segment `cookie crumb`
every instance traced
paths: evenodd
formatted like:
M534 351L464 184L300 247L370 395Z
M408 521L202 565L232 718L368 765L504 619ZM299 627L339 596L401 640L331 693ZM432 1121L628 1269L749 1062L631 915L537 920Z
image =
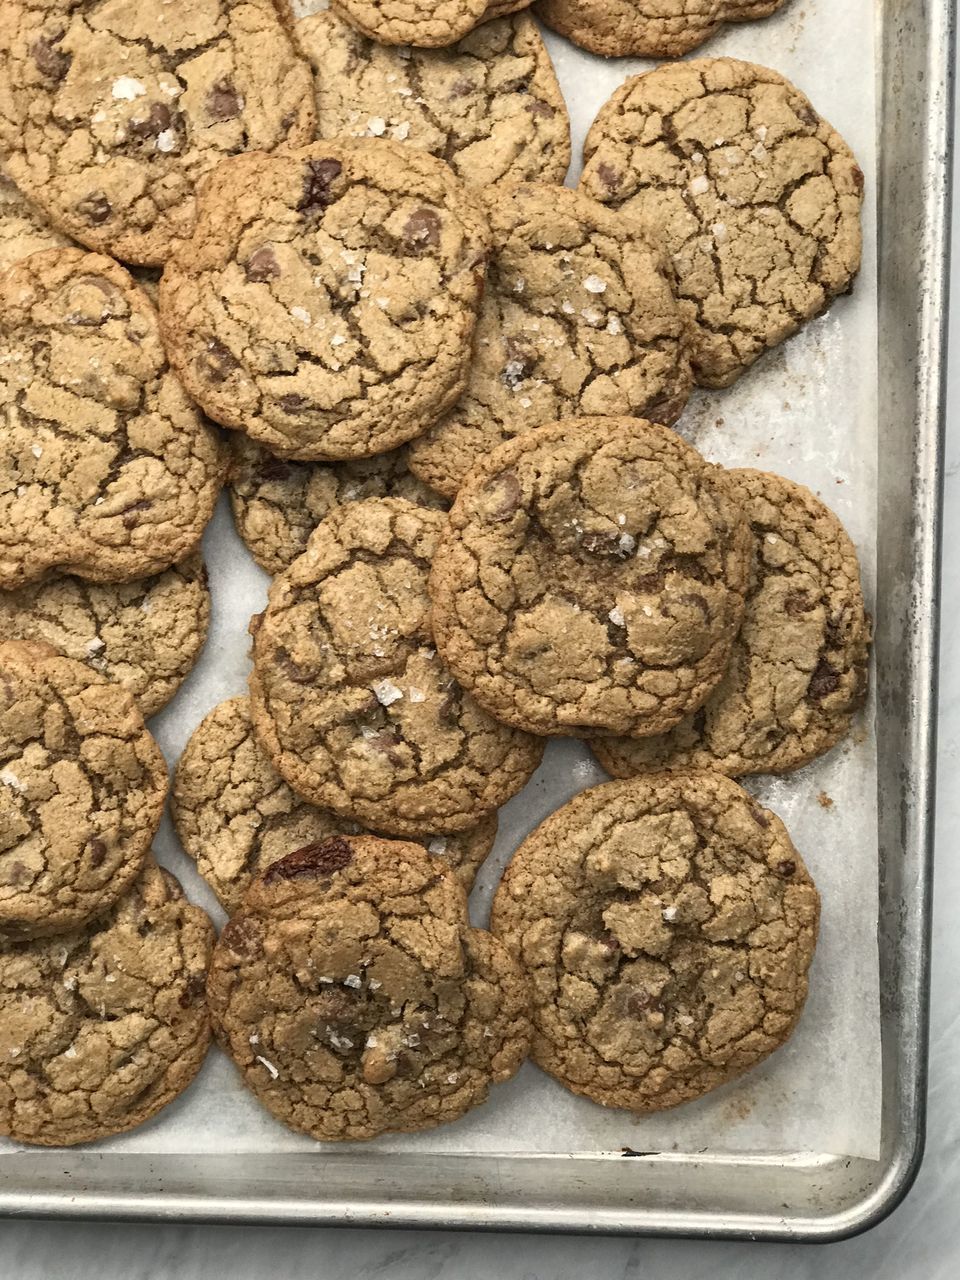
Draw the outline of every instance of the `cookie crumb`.
M818 803L820 807L826 810L832 808L834 805L834 800L825 791L821 791L818 796Z

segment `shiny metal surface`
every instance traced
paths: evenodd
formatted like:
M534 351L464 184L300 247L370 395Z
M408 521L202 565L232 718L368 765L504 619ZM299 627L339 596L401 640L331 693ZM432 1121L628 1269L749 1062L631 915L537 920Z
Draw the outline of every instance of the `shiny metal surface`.
M19 1156L0 1165L0 1212L8 1215L240 1223L342 1223L760 1238L826 1240L863 1231L891 1211L910 1187L922 1157L926 1068L938 610L937 566L939 553L952 81L953 7L949 0L887 0L882 9L880 332L881 368L879 585L884 607L877 620L880 761L881 941L884 1068L883 1146L879 1162L797 1154L789 1159L688 1156L588 1157L395 1156L387 1163L370 1154L277 1155L260 1158L111 1155L89 1151Z

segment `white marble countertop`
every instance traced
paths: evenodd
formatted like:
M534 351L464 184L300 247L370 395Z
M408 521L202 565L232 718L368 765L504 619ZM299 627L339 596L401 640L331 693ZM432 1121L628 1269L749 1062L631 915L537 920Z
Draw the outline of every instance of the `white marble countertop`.
M0 1280L262 1280L271 1275L283 1280L487 1280L626 1280L773 1277L787 1280L844 1274L847 1280L947 1279L960 1273L960 1105L960 938L952 908L960 898L960 790L955 781L960 761L960 652L954 642L953 624L960 626L960 558L951 550L944 558L943 587L939 770L930 1093L926 1158L912 1193L888 1219L866 1235L831 1246L757 1245L369 1230L236 1228L16 1222L0 1224ZM960 307L956 307L951 327L952 366L948 402L944 546L952 550L960 543ZM960 299L960 251L953 270L954 297ZM960 195L954 203L960 235Z

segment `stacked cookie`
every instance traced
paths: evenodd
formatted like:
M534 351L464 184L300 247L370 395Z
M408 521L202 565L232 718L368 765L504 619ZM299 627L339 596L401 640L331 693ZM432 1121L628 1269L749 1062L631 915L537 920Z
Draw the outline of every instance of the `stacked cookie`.
M0 413L0 832L0 961L9 1008L0 1043L0 1129L28 1143L86 1142L145 1121L191 1081L213 1029L253 1094L285 1124L323 1140L365 1138L457 1120L531 1057L566 1087L640 1113L692 1100L757 1063L791 1035L803 1007L820 909L816 890L785 828L731 779L798 768L842 739L865 695L869 636L855 551L837 519L807 490L779 476L714 467L673 430L695 386L725 387L849 287L859 266L862 176L846 144L793 86L771 70L724 58L664 66L624 83L590 129L580 187L565 189L570 121L543 41L525 3L345 1L302 19L272 0L210 0L181 18L128 2L0 0ZM183 846L232 918L220 937L148 854L167 791L162 759L142 721L172 698L203 646L210 604L198 546L225 478L240 536L273 579L266 609L253 620L249 694L217 705L196 729L176 768L172 814ZM497 894L489 933L471 927L465 898L497 835L497 810L531 780L550 736L583 736L616 781L582 794L551 816L516 851ZM778 4L543 1L544 20L596 52L682 54L728 22L767 16Z

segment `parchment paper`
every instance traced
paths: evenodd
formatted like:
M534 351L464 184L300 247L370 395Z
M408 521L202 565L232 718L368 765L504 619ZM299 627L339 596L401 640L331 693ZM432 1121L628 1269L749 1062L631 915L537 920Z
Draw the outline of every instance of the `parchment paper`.
M881 1096L877 938L878 867L874 719L872 699L850 740L823 759L788 778L750 781L749 788L783 818L822 891L822 927L806 1010L791 1043L743 1079L680 1110L641 1120L576 1098L528 1063L513 1081L494 1090L489 1102L453 1126L420 1135L381 1139L366 1151L592 1153L630 1147L647 1151L817 1153L878 1157ZM752 370L732 390L695 396L678 428L714 461L777 471L809 486L839 514L859 549L869 607L874 599L877 436L875 0L790 0L774 19L732 27L702 51L765 63L792 79L851 144L866 175L864 266L853 294ZM198 721L220 700L244 691L248 664L247 621L265 603L268 581L237 538L224 499L204 539L214 604L211 635L200 663L174 701L151 725L172 767ZM312 1151L318 1160L336 1159L348 1146L320 1146L281 1127L244 1090L231 1065L214 1050L192 1089L151 1123L124 1137L98 1144L97 1150L160 1153ZM480 874L470 907L475 923L484 924L500 871L519 841L560 802L606 777L585 747L573 741L554 741L533 781L502 810L497 847ZM569 182L577 181L582 139L597 110L626 77L653 65L636 60L603 61L547 35L574 126L574 157ZM222 922L223 913L180 849L167 818L155 845L159 858L182 879L191 897Z

